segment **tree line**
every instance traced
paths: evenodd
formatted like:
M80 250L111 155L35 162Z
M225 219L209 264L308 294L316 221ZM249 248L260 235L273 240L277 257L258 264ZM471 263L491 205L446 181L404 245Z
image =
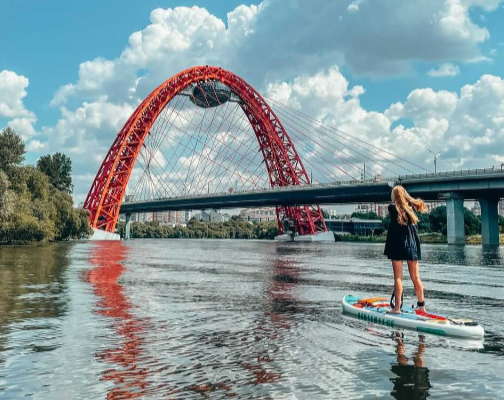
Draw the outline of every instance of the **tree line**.
M217 222L203 222L193 218L188 222L186 226L173 226L162 225L155 221L149 222L131 222L130 238L201 238L224 239L273 239L278 233L278 229L276 221L262 222L252 224L244 220L239 216L233 216L229 221L216 223ZM125 237L125 222L120 222L118 227L121 237Z
M41 157L35 166L29 165L23 165L25 158L25 143L17 133L8 127L0 131L0 243L6 244L77 239L86 237L92 233L89 223L89 213L83 210L74 209L71 195L73 188L71 173L72 169L70 158L64 154L58 153Z
M437 233L447 236L447 215L446 206L442 205L433 209L428 213L417 213L419 220L417 225L419 233ZM476 235L481 233L481 219L470 210L464 206L464 215L465 235ZM382 225L383 231L387 231L390 221L390 214L383 218L380 217L373 211L365 213L354 212L351 216L356 218L382 220ZM500 232L504 231L504 218L499 215L499 220Z

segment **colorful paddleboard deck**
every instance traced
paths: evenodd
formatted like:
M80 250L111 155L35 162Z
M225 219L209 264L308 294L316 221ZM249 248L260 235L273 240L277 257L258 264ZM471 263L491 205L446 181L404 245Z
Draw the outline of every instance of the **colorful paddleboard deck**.
M415 330L419 332L448 336L477 339L484 337L484 329L474 321L467 319L459 319L428 313L421 313L412 309L403 309L401 314L395 314L387 313L390 309L389 299L384 297L366 298L362 298L350 295L344 297L342 304L344 312L363 320L391 327L403 328Z

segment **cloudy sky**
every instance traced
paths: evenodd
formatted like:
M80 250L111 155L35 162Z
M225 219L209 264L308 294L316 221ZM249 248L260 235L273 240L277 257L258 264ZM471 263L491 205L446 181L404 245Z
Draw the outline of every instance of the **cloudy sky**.
M158 0L93 0L74 2L59 0L1 0L2 32L0 36L0 127L11 126L26 139L28 153L27 162L35 162L40 155L61 151L72 157L74 167L75 202L82 201L100 164L114 137L139 102L159 84L181 70L194 65L213 64L237 73L266 95L411 160L432 170L432 158L428 148L442 151L437 168L443 170L499 165L504 159L504 0L265 0L261 3L244 3L233 0L162 1Z

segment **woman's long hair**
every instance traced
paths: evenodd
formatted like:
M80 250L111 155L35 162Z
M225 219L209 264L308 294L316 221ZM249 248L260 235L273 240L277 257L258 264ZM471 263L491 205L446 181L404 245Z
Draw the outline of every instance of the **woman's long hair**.
M410 221L414 224L418 223L418 218L414 211L415 210L423 213L426 209L425 203L420 199L416 199L410 196L406 190L402 186L398 185L392 189L392 199L394 203L398 213L398 223L401 225L408 225L408 215Z

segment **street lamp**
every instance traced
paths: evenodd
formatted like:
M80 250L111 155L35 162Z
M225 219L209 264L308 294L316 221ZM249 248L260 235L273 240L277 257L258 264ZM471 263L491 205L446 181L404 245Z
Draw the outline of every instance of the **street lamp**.
M433 172L437 173L437 156L442 153L442 151L436 152L435 152L430 149L427 150L434 155L434 165L435 171Z

